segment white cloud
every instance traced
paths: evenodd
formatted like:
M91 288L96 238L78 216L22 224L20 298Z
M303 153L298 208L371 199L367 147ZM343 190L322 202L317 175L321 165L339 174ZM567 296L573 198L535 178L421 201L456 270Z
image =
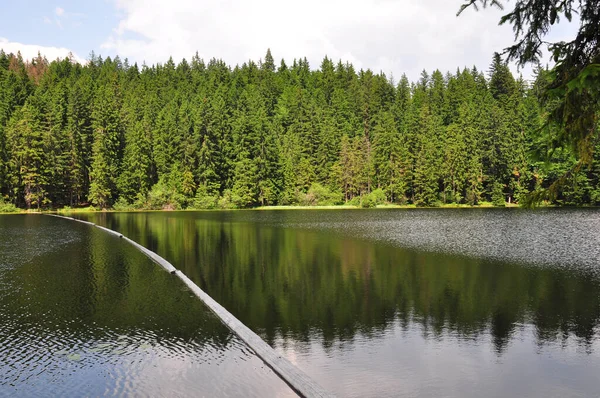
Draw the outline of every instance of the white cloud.
M54 60L58 58L63 59L67 57L72 53L73 59L77 62L84 64L86 61L66 48L59 47L43 46L31 44L24 44L16 42L12 42L5 38L0 37L0 49L3 49L7 53L13 53L15 54L20 51L24 60L30 60L38 56L38 51L50 61Z
M54 11L55 16L52 19L47 16L44 16L43 19L46 24L52 24L56 25L59 29L63 30L65 25L69 27L80 27L84 24L81 21L82 18L86 18L86 14L75 12L67 12L64 8L56 7Z
M392 72L397 80L404 71L412 79L418 78L421 70L455 71L457 67L474 66L487 71L494 51L500 51L513 42L513 35L510 26L497 26L501 11L492 9L476 12L470 9L457 18L456 13L462 1L434 0L306 0L302 2L290 2L282 0L207 0L200 2L196 0L114 0L121 16L120 23L101 47L134 61L165 62L171 54L176 61L184 57L189 59L197 50L204 59L221 58L232 65L263 57L267 48L271 49L276 60L284 57L287 61L306 56L313 67L318 67L325 54L336 60L350 61L358 68L368 68L388 74Z

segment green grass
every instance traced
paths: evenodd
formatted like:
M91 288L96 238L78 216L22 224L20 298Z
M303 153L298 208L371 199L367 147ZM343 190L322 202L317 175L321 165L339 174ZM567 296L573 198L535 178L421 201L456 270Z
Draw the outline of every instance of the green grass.
M220 211L243 210L256 210L260 211L277 210L348 210L361 209L364 207L348 204L315 206L297 205L286 205L266 206L244 209L201 209L191 208L179 210L159 210L129 208L103 209L92 206L77 208L72 208L69 206L57 209L47 209L41 210L33 209L27 210L18 208L13 205L0 202L0 214L54 213L65 214L90 213L103 212L160 212L185 211L189 212L194 211ZM490 202L481 202L475 206L464 204L441 204L436 206L426 207L418 207L413 204L402 205L389 203L380 204L371 208L382 209L406 209L429 208L433 209L437 208L452 209L477 208L501 208L495 206ZM520 205L512 203L504 205L505 207L516 208ZM553 207L546 204L540 204L539 207Z
M66 213L85 213L98 212L103 210L92 206L80 208L72 208L69 206L65 206L65 207L55 210L49 211L51 212Z
M253 208L253 210L311 210L340 209L357 209L361 207L350 205L334 205L312 206L288 205L279 205L275 206L264 206Z

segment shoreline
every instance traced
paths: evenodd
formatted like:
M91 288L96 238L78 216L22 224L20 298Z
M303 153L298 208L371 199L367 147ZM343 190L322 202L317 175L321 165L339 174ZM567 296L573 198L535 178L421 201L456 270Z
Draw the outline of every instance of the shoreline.
M159 212L214 212L237 211L263 211L284 210L288 211L301 210L376 210L395 209L399 210L420 209L517 209L526 209L518 204L507 204L503 207L485 203L480 205L448 204L437 206L427 206L405 205L385 204L367 208L353 205L306 206L287 205L265 206L261 206L252 208L236 209L176 209L98 209L92 207L78 208L68 208L32 210L20 209L13 212L0 212L1 215L17 214L74 214L97 213L136 213ZM579 209L586 208L598 208L598 206L561 206L542 204L535 207L538 208L575 208Z

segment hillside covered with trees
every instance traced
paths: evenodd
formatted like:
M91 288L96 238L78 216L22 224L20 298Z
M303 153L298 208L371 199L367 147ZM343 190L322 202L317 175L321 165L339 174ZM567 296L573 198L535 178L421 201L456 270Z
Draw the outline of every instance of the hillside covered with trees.
M325 58L318 69L311 68L305 58L276 64L270 52L261 60L232 68L216 58L207 62L196 56L191 60L138 67L122 60L91 56L86 66L67 59L50 62L41 57L26 62L18 55L0 53L0 201L24 208L51 208L92 205L101 208L242 208L266 205L313 205L349 203L368 207L383 202L429 206L451 203L476 205L486 201L499 205L522 202L528 193L547 187L562 176L567 179L554 201L560 205L600 204L600 164L596 150L591 167L572 169L577 160L568 149L552 149L551 134L542 128L546 113L538 99L548 71L538 68L536 81L530 83L515 77L497 53L493 56L489 70L463 69L451 73L423 72L418 82L388 77Z

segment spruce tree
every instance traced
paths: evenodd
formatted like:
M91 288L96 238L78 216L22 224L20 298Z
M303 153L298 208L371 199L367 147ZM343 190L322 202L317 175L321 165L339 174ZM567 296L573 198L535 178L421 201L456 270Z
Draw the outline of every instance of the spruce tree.
M22 108L15 112L9 123L7 132L11 155L9 162L9 175L12 180L10 184L13 188L13 194L21 195L27 209L34 207L39 208L46 203L47 187L47 176L45 168L47 164L44 142L44 126L40 100L33 96Z
M424 71L418 81L412 83L403 75L397 86L382 73L354 69L353 65L324 58L319 70L312 70L304 57L288 65L282 60L277 69L270 50L261 62L249 61L233 68L216 58L206 63L196 55L188 62L133 66L126 61L92 55L88 64L82 66L65 59L49 63L40 56L28 64L18 55L0 53L0 195L21 206L52 206L93 204L105 208L115 203L157 208L256 206L272 204L315 203L314 193L340 192L347 202L369 204L369 194L380 187L390 202L432 205L442 202L476 204L486 201L521 203L528 193L564 183L551 199L558 204L597 203L597 157L589 168L583 168L575 155L564 148L556 149L557 127L541 129L545 116L554 110L554 104L544 103L544 82L551 71L539 70L540 77L531 85L513 77L506 63L495 54L488 77L475 68L457 70L455 74ZM529 158L530 151L539 153L538 158ZM541 161L545 155L552 163Z
M98 88L95 98L92 115L92 122L94 141L92 149L92 157L90 177L90 187L89 198L92 203L102 208L109 207L117 197L117 178L120 173L120 165L122 157L123 136L122 125L120 118L120 94L116 75L105 85Z

